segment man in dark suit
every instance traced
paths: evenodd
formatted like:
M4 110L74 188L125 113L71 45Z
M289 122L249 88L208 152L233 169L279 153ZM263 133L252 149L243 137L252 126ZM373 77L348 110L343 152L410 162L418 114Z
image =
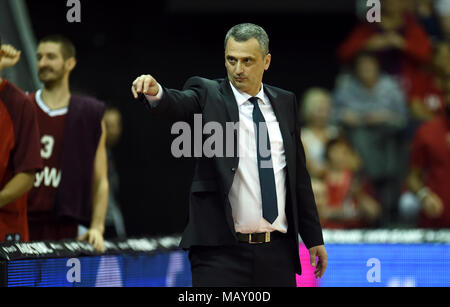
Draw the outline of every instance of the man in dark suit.
M215 149L225 147L226 154L204 155L198 156L190 194L189 220L179 246L190 251L193 286L296 286L295 273L301 274L298 248L300 235L310 252L311 264L316 267L316 279L325 273L327 257L309 175L305 165L305 157L300 138L296 99L293 93L262 83L263 74L270 67L269 40L267 34L261 27L253 24L240 24L230 29L225 40L225 62L228 78L221 80L209 80L198 77L189 78L182 91L164 88L150 75L141 76L133 82L132 91L135 98L140 98L155 114L176 121L182 121L192 124L194 118L201 118L204 127L210 124L221 129L222 143L216 140Z

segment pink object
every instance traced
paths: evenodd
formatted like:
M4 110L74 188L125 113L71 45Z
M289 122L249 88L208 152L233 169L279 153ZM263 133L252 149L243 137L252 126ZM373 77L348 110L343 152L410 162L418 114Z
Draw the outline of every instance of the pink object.
M299 250L300 257L301 261L302 271L302 275L297 275L297 287L319 287L319 283L317 279L316 279L314 275L314 271L315 269L311 266L310 261L310 257L308 249L306 248L304 244L301 244Z

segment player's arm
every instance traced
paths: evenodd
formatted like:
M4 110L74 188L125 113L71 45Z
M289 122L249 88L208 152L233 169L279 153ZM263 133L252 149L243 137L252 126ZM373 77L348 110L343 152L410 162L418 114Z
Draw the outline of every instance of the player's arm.
M104 240L103 238L108 201L109 186L107 170L106 136L106 130L104 121L102 121L102 133L97 150L94 163L94 169L92 193L92 216L90 228L86 234L78 239L83 240L88 240L90 244L92 244L97 251L104 252Z
M0 190L0 208L1 208L11 203L16 200L31 189L34 183L35 177L35 172L19 173L12 178L4 187L4 188Z

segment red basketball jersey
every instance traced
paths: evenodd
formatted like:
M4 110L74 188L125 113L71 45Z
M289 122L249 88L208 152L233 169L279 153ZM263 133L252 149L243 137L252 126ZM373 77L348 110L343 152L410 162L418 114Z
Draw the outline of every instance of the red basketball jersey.
M0 83L0 189L1 191L16 174L27 172L34 172L42 167L42 163L39 152L39 138L37 121L35 108L26 95L17 87L5 80ZM0 208L0 241L28 241L27 202L27 193L14 201Z
M44 166L41 172L37 173L34 186L29 195L28 208L30 220L38 219L40 216L50 214L53 210L56 197L56 193L63 175L61 171L61 159L64 143L64 131L66 116L68 111L67 107L62 109L52 110L46 105L41 96L42 91L39 91L31 96L32 100L36 105L38 122L39 122L41 149L41 155Z

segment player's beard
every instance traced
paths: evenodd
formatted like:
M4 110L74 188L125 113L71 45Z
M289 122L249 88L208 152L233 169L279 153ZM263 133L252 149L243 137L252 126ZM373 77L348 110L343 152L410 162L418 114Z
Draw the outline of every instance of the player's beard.
M63 79L64 73L64 68L57 70L50 68L46 67L48 68L43 68L38 71L39 78L42 83L44 83L44 84L46 88L51 87L56 84L61 83L59 82ZM43 73L51 73L50 76L46 77Z

